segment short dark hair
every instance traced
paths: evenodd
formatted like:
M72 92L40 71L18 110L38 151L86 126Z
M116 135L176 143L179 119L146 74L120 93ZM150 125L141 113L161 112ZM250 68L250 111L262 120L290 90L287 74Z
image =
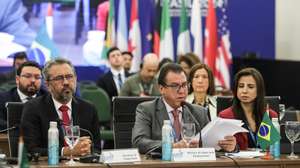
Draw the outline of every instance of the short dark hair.
M209 67L209 66L205 64L199 63L200 64L195 64L191 69L189 76L189 83L191 84L190 91L193 92L192 82L194 77L197 70L201 69L205 69L208 75L209 85L207 92L208 95L214 95L215 93L215 85L214 76L212 71Z
M17 70L16 73L17 76L21 76L20 75L24 67L35 67L39 69L41 72L42 70L42 69L38 63L33 61L27 61L22 64L20 66Z
M182 72L184 72L182 68L179 64L173 63L168 63L166 64L161 68L158 79L158 84L164 86L166 85L165 79L167 75L169 72L173 72L179 74Z
M13 57L13 66L15 66L15 63L16 59L24 59L28 60L27 53L22 51L23 52L20 52L14 53L12 57Z
M75 76L76 76L76 72L74 67L71 62L71 61L68 60L68 59L57 57L59 58L57 58L50 60L47 62L46 63L44 67L42 72L45 80L48 81L49 81L50 77L49 70L52 66L57 65L68 64L71 68Z
M133 58L133 54L131 52L127 51L123 51L122 54L122 55L126 55L126 54L130 56L132 58Z
M173 63L173 61L169 58L163 58L159 63L159 69L161 69L165 64L169 63Z
M110 53L116 50L120 50L119 51L121 50L117 47L111 47L107 52L107 59L109 59Z

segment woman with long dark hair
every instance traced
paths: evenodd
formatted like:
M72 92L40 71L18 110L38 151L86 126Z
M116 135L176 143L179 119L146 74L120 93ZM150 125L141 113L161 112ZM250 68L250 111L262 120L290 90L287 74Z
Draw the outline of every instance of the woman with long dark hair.
M225 118L238 119L243 121L244 123L243 127L250 131L247 133L237 133L235 136L237 140L237 143L242 150L249 148L257 148L257 132L261 122L264 114L266 111L266 105L264 97L265 97L265 90L264 81L262 76L259 71L253 68L245 68L240 71L235 75L233 93L234 94L232 106L219 113L219 117ZM270 109L269 117L273 118L277 117L277 113Z

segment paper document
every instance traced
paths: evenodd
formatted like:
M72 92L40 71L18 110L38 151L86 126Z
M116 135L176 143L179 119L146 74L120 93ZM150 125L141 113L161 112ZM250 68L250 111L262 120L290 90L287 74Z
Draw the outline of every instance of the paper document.
M225 135L226 136L233 135L239 132L247 132L249 131L241 126L244 124L241 120L230 119L226 119L217 117L217 118L208 123L201 131L202 143L203 147L213 147L217 150L219 150L221 149L219 145L218 147L218 141L220 140L224 140Z
M256 151L241 151L237 153L225 153L226 156L237 158L253 158L257 157L264 156L264 153L263 153L258 150Z

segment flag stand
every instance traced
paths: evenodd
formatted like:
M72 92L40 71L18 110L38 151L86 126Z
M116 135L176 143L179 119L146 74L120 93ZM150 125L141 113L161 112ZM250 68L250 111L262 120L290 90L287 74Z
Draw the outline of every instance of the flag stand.
M265 155L261 157L261 159L268 160L274 159L273 158L270 152L270 147L266 149L265 154Z

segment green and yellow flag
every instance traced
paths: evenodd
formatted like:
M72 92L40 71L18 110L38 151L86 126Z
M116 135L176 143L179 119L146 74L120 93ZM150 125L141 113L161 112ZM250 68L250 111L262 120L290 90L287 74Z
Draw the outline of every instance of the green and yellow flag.
M257 143L260 145L261 149L265 149L269 146L273 144L281 138L279 132L277 131L269 117L267 112L265 112L263 119L261 123L257 134L258 138L257 139Z

